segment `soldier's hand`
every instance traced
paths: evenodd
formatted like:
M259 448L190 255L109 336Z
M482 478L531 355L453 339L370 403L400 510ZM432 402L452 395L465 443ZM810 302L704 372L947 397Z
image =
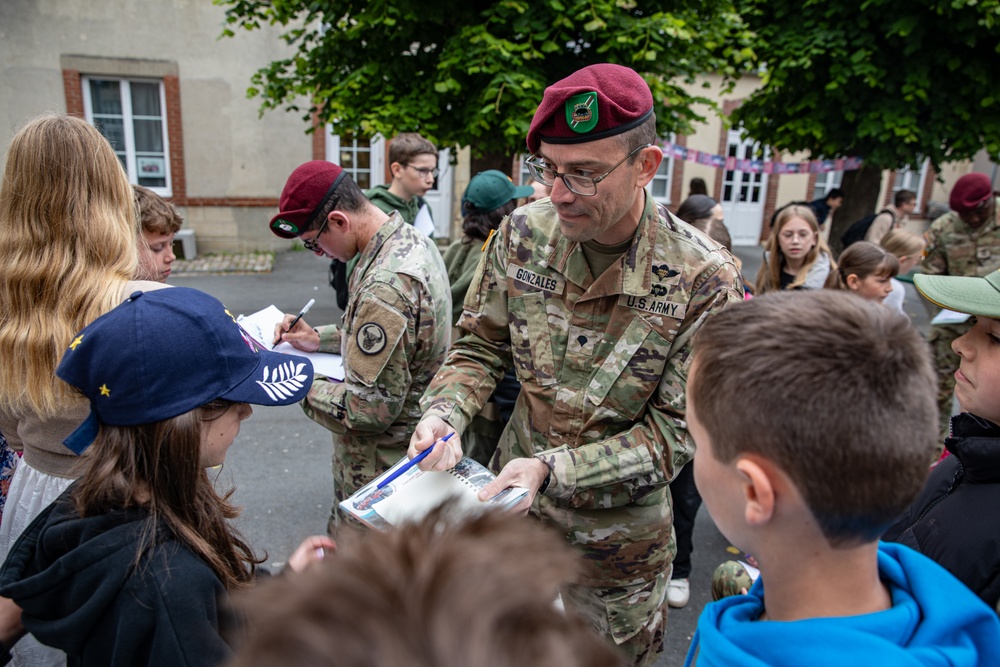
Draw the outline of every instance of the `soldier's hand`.
M485 501L509 487L522 487L528 489L528 496L510 511L526 514L532 505L534 498L542 484L551 471L546 464L535 458L517 458L510 461L502 470L495 480L486 485L479 493L479 499Z
M289 326L295 319L297 315L285 314L282 321L275 326L273 345L283 341L289 343L297 349L308 352L314 352L318 351L320 340L318 332L306 323L305 319L301 319L289 330Z
M461 459L463 455L461 445L460 437L448 423L436 416L430 416L421 420L416 427L411 439L407 454L412 459L423 451L433 446L434 450L417 465L422 470L447 470L453 468ZM454 434L445 442L441 442L442 438L450 434Z

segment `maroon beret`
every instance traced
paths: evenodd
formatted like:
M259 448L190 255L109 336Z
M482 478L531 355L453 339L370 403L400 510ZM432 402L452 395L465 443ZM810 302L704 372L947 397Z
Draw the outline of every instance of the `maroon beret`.
M957 180L951 191L949 203L951 209L961 214L972 212L985 200L992 196L992 185L989 177L981 173L968 173Z
M269 226L273 233L283 238L296 238L309 229L310 222L332 195L346 174L339 165L327 161L315 160L306 163L295 169L289 177L280 196L279 205L279 213L271 219Z
M533 154L537 152L542 141L553 144L572 144L592 141L619 134L639 126L653 114L653 99L648 85L638 73L627 67L606 63L588 66L547 88L531 123L527 137L527 148Z

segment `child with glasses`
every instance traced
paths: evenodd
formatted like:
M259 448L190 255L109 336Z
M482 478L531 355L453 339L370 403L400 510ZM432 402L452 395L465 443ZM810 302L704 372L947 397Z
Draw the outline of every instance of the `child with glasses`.
M760 294L770 291L792 289L821 289L825 285L827 278L836 265L826 244L822 239L815 215L808 206L793 204L782 209L777 216L766 245L763 264L758 274L755 287Z

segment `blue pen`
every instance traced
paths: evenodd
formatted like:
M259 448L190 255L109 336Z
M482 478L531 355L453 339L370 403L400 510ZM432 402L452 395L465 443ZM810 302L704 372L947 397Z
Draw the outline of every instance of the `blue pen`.
M421 461L433 450L436 445L433 445L426 449L403 465L383 481L379 482L375 488L379 489L383 488L398 478ZM440 439L440 442L445 442L455 433L452 432Z

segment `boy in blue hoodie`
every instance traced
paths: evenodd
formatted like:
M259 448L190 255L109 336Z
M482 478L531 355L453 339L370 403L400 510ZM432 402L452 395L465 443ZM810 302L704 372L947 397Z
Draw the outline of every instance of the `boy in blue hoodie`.
M841 665L856 662L877 665L1000 665L1000 622L993 611L939 565L904 546L878 542L878 538L921 489L935 442L935 378L927 345L905 316L847 293L825 290L817 293L778 292L733 305L707 321L697 333L687 389L687 424L697 447L694 467L697 486L720 530L733 544L755 556L762 574L747 594L712 602L702 613L686 664L704 667L730 665Z

